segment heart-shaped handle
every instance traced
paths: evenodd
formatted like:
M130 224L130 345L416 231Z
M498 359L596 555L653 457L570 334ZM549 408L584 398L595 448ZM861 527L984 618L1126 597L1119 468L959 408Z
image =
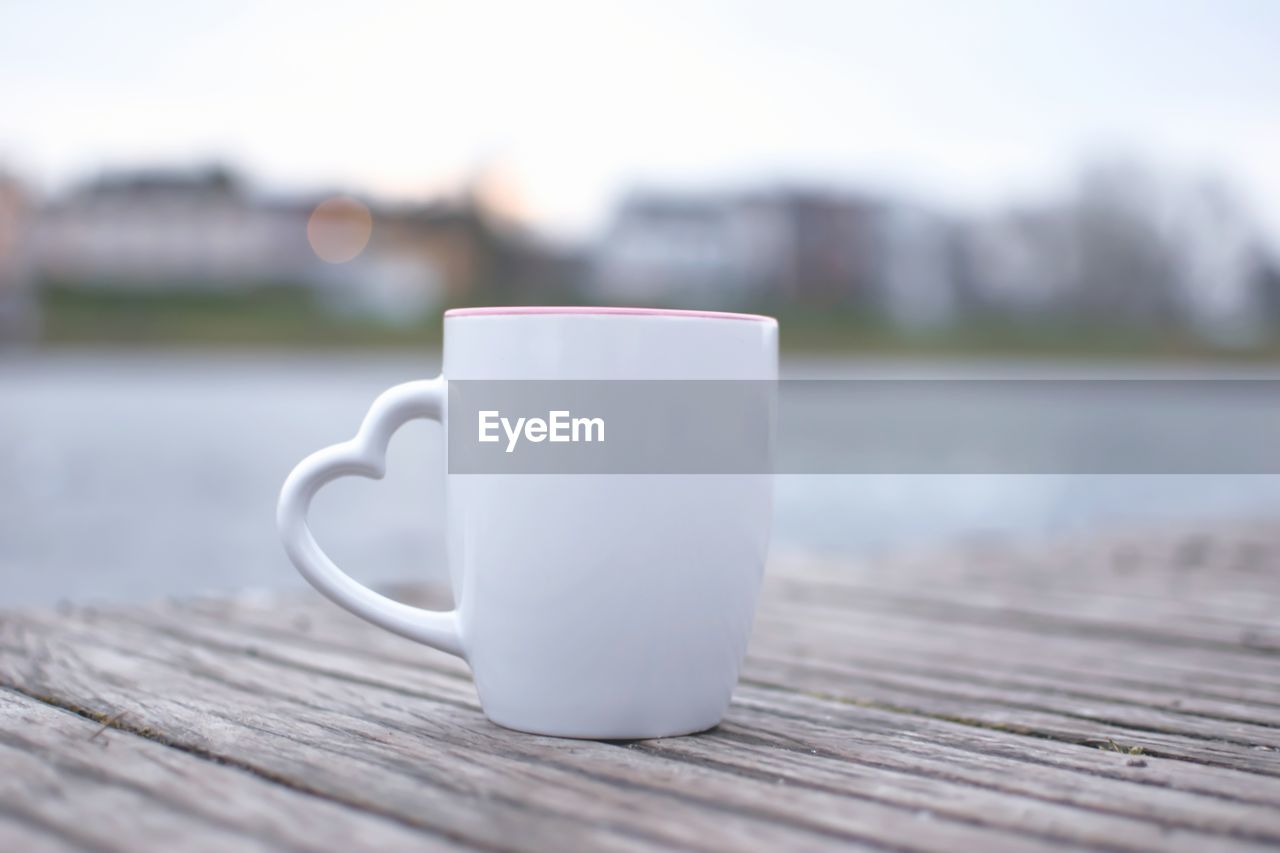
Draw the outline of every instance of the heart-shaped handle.
M406 422L418 418L443 422L447 393L446 379L442 378L405 383L389 389L375 400L355 437L312 454L296 466L283 485L278 505L277 521L286 552L302 576L328 598L357 615L392 632L464 658L455 611L432 611L403 604L369 589L346 574L323 552L310 530L306 517L312 500L321 487L336 478L355 475L379 480L384 476L386 451L392 435Z

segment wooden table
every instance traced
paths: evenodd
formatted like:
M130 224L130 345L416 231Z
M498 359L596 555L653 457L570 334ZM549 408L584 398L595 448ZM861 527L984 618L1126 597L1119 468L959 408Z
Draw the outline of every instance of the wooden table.
M1092 848L1194 850L1280 846L1280 533L1260 525L1020 547L977 543L951 551L853 563L781 557L771 566L746 671L724 725L701 736L628 743L558 740L508 732L485 721L461 663L366 626L313 594L119 608L9 613L0 625L0 849L412 849L451 846L558 850L676 847L710 850L851 847L952 850Z

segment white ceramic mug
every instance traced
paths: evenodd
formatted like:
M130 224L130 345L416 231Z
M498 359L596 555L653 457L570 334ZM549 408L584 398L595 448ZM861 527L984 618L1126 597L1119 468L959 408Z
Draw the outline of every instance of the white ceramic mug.
M279 496L278 522L287 553L304 577L331 600L383 628L468 660L486 716L499 725L534 733L584 738L633 739L690 733L714 727L726 711L746 649L768 543L773 485L768 474L449 474L447 485L448 560L457 609L441 613L409 606L374 592L346 575L322 552L307 525L308 506L320 486L343 475L382 478L386 447L396 429L413 418L446 421L447 383L451 380L705 380L776 380L778 324L770 317L706 312L595 308L456 309L445 314L442 377L395 386L377 398L354 439L319 451L297 465Z

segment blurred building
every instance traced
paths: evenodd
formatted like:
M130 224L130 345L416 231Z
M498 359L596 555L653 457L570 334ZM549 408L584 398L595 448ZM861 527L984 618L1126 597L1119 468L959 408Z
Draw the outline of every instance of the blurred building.
M877 218L875 253L879 259L877 280L870 286L877 292L886 316L900 327L908 330L937 328L953 322L958 311L964 306L965 296L959 266L957 229L947 218L916 205L897 204L884 207Z
M370 314L385 320L413 320L449 301L464 301L494 280L510 278L513 250L480 211L467 201L396 207L368 206L366 217L373 221L365 246L349 259L329 264L308 240L308 221L325 196L281 198L254 193L226 169L124 172L103 175L35 208L27 243L31 276L49 285L124 291L240 291L279 286L306 287L340 312Z
M16 179L0 173L0 344L30 340L36 336L38 329L38 307L34 292L29 250L29 232L32 209L28 194Z
M622 201L601 239L590 247L555 247L498 214L475 185L461 196L398 206L334 195L270 196L254 191L226 169L116 172L101 176L45 201L30 196L14 181L0 177L0 339L34 335L40 285L111 292L205 292L233 294L274 287L299 287L334 312L386 322L413 323L449 304L596 302L756 310L803 308L860 313L902 330L933 329L978 319L1079 328L1185 329L1221 345L1250 345L1274 336L1280 308L1280 272L1250 216L1222 186L1169 181L1133 166L1106 164L1085 170L1073 192L1062 197L976 217L954 217L904 200L845 191L788 187L727 192L639 192ZM344 218L319 218L337 201L356 232L344 233ZM330 238L350 249L333 253Z
M784 254L780 261L782 276L775 284L775 291L781 299L809 305L828 306L841 305L872 306L881 301L878 286L887 260L884 223L885 207L882 202L865 197L800 190L785 190L765 195L760 201L775 211L776 220L785 239L781 244Z
M374 252L430 267L437 273L442 301L452 304L470 303L537 302L571 297L581 279L580 252L574 247L553 246L490 211L484 197L473 188L457 198L437 200L429 204L380 209L370 249Z
M955 301L952 228L944 220L921 209L858 196L797 190L779 190L729 195L638 194L622 203L597 251L591 286L596 297L609 302L730 307L790 303L823 306L855 306L883 311L906 325L929 325L949 320Z
M305 227L309 210L295 205L273 204L251 197L231 174L219 168L196 172L147 172L108 174L91 181L44 205L32 236L35 270L44 280L90 287L137 289L242 289L283 282L305 283L313 278L317 261L307 243Z
M242 291L280 286L304 287L340 313L371 315L383 321L413 321L449 302L502 301L566 276L565 256L496 224L475 194L423 204L391 206L342 197L364 217L355 251L336 259L313 240L333 236L333 221L309 232L309 224L321 205L335 196L273 197L255 193L226 169L107 173L35 208L29 238L32 276L49 285L124 291Z
M748 304L766 299L785 273L792 235L787 230L788 223L767 205L749 200L655 194L632 196L622 204L596 253L592 287L597 299L612 303L664 303L687 306L724 306Z
M1079 279L1079 253L1073 218L1064 210L1019 208L971 220L962 227L958 276L965 278L970 309L985 314L1006 314L1014 317L1061 312L1069 307Z
M366 248L355 258L342 264L326 264L313 275L328 303L343 312L370 315L383 321L410 322L424 317L446 303L463 301L481 289L491 274L492 260L486 227L481 218L465 204L437 203L426 205L392 207L379 205L372 210L373 225Z

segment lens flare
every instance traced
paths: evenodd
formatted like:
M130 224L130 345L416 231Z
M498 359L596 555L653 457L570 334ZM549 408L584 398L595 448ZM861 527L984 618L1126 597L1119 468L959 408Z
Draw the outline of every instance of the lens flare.
M348 262L356 257L366 248L372 232L373 222L369 208L354 198L340 196L327 199L318 204L312 212L307 225L308 242L317 256L325 262L336 264Z

